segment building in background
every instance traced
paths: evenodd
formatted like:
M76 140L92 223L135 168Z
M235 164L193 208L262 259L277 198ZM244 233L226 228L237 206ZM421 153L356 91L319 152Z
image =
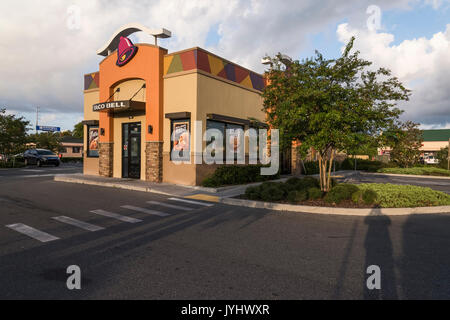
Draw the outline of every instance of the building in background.
M61 157L62 158L78 158L82 159L83 157L83 139L76 138L71 136L63 136L60 141L61 149L59 153Z
M434 164L432 163L437 163L436 156L439 151L443 148L449 146L450 134L450 129L434 129L432 130L423 130L423 141L422 146L420 149L422 152L422 157L425 163ZM389 156L390 152L390 148L379 149L379 156Z

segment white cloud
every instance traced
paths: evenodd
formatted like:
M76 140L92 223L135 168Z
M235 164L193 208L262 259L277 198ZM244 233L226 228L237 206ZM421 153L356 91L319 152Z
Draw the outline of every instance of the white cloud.
M337 29L338 39L345 45L352 35L356 35L355 48L361 51L363 57L374 62L374 66L379 67L383 66L388 68L413 91L410 101L399 105L406 111L403 117L426 125L437 124L444 125L450 121L450 84L447 79L450 72L450 62L449 58L450 46L450 23L445 30L435 34L430 38L417 38L403 41L397 45L393 45L394 35L387 33L377 33L362 29L353 28L348 24L340 24Z
M110 37L117 28L126 23L139 22L151 28L165 27L173 32L173 38L160 41L160 45L167 47L169 51L180 50L195 46L204 46L210 28L217 27L220 38L214 46L206 48L228 59L261 72L260 58L266 54L273 54L279 51L295 56L308 45L308 35L318 33L346 18L352 25L365 26L367 5L373 4L373 0L336 1L332 0L288 0L282 1L258 0L192 0L188 1L176 0L135 1L129 0L75 0L68 2L57 0L30 0L26 1L12 1L0 11L0 51L2 55L0 62L0 104L23 113L32 113L37 105L49 113L58 113L58 120L80 117L83 106L83 74L97 70L101 58L94 54ZM394 8L405 9L418 0L380 0L376 2L384 11ZM79 6L81 12L80 29L68 28L68 8L73 5ZM132 39L150 42L154 40L143 35L136 34ZM71 129L70 120L64 120ZM76 116L62 116L71 113Z

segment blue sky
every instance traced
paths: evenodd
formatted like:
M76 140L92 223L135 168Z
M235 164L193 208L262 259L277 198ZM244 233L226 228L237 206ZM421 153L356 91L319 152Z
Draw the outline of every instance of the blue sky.
M255 1L237 0L220 1L194 0L190 1L170 0L156 0L132 1L74 0L73 4L79 7L82 13L81 28L69 31L65 26L68 4L57 0L39 1L28 1L11 4L9 8L0 13L0 51L9 53L8 48L15 47L15 54L0 60L2 75L0 82L0 106L6 106L9 112L24 116L35 124L35 106L41 107L41 124L60 126L64 129L72 129L74 124L83 119L83 74L96 71L101 58L95 55L95 51L105 42L118 27L129 22L139 22L151 28L164 27L172 31L174 37L159 42L171 52L195 46L203 47L221 56L259 72L265 71L259 60L266 54L276 54L279 50L295 59L311 57L316 49L329 58L337 57L347 38L353 34L357 35L356 47L364 57L374 62L378 66L389 67L406 84L414 90L413 98L405 107L404 119L410 119L422 123L424 128L450 127L450 85L446 85L450 67L445 52L450 50L450 29L446 33L450 18L450 0L389 0L371 1L361 0L338 2L331 0L288 0L277 2L266 0ZM368 32L366 23L368 16L365 9L370 5L378 5L381 11L381 28L374 33ZM136 34L131 39L140 42L152 40ZM27 24L22 24L25 16L29 19Z

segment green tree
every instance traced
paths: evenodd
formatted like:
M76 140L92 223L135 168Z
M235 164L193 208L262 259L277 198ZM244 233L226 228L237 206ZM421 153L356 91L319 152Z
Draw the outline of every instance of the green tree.
M449 155L449 150L448 152L449 147L448 146L444 148L441 148L439 152L437 154L437 158L439 161L439 166L442 168L449 169L449 163L448 159Z
M73 137L80 138L78 139L83 139L84 135L84 126L82 122L78 122L74 127L74 130L72 132Z
M60 146L61 135L60 133L46 132L41 132L43 133L33 134L29 136L29 142L31 142L36 143L36 147L38 148L47 149L55 152L57 151L61 151L62 149L61 144Z
M384 134L387 140L387 145L391 147L390 155L391 161L395 162L401 167L405 167L405 168L413 166L419 162L422 151L419 149L422 147L423 139L423 132L418 128L419 124L411 121L405 121L407 122L397 124L397 128L392 129Z
M302 142L298 150L304 157L312 148L317 152L320 170L320 183L322 191L329 191L331 184L331 171L335 153L352 149L359 145L377 145L380 134L384 129L391 126L402 112L396 106L396 101L409 99L410 91L404 87L396 77L391 76L390 70L383 68L375 70L371 69L371 62L361 59L358 51L351 53L355 39L353 37L339 59L326 60L317 50L314 58L293 62L284 67L281 53L274 57L266 57L271 61L272 67L268 74L268 85L263 92L264 106L269 123L280 130L280 144L283 149L294 141Z
M26 147L25 145L27 140L26 134L28 129L29 122L22 117L17 117L13 115L6 115L6 109L0 109L0 154L6 155L8 157L24 151Z

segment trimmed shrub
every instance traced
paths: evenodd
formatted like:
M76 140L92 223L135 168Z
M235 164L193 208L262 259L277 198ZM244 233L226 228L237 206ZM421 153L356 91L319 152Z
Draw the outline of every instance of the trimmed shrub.
M369 205L374 204L377 198L377 193L371 189L367 189L363 191L362 195L362 199L365 204Z
M311 177L306 177L302 179L301 179L297 182L295 186L296 190L308 190L306 189L317 187L315 188L320 188L320 183L318 179Z
M251 200L260 200L261 198L260 191L260 187L258 186L254 186L246 189L245 193L245 197Z
M264 185L261 185L261 189L260 196L261 200L266 201L280 201L284 199L285 197L285 192L280 184L273 183L273 184L262 187Z
M362 190L359 190L355 192L352 195L352 201L357 204L360 203L362 196Z
M296 177L291 177L293 178L289 178L286 182L286 184L293 185L295 186L301 179Z
M320 189L316 187L313 187L308 189L308 199L313 200L321 199L323 194L321 190Z
M366 184L359 184L359 189L364 190L370 189L377 193L377 202L381 207L386 208L416 207L431 206L441 206L450 205L450 195L432 189L427 187L423 187L408 185L380 184L376 183L370 183Z
M261 165L225 165L218 167L212 175L204 179L201 186L210 187L218 187L228 185L233 185L264 181L278 179L280 175L278 174L270 176L261 175L260 171L263 166Z
M290 191L287 197L288 201L292 203L296 203L307 200L308 198L308 193L304 190L300 191Z
M445 169L435 167L431 166L415 166L417 167L407 168L386 168L380 169L377 171L381 173L402 174L422 175L433 176L450 176L450 171Z
M346 184L342 183L344 184L339 184L331 189L328 193L324 199L326 202L330 203L334 203L338 204L342 201L351 199L353 194L359 190L357 186L355 185L350 184Z

